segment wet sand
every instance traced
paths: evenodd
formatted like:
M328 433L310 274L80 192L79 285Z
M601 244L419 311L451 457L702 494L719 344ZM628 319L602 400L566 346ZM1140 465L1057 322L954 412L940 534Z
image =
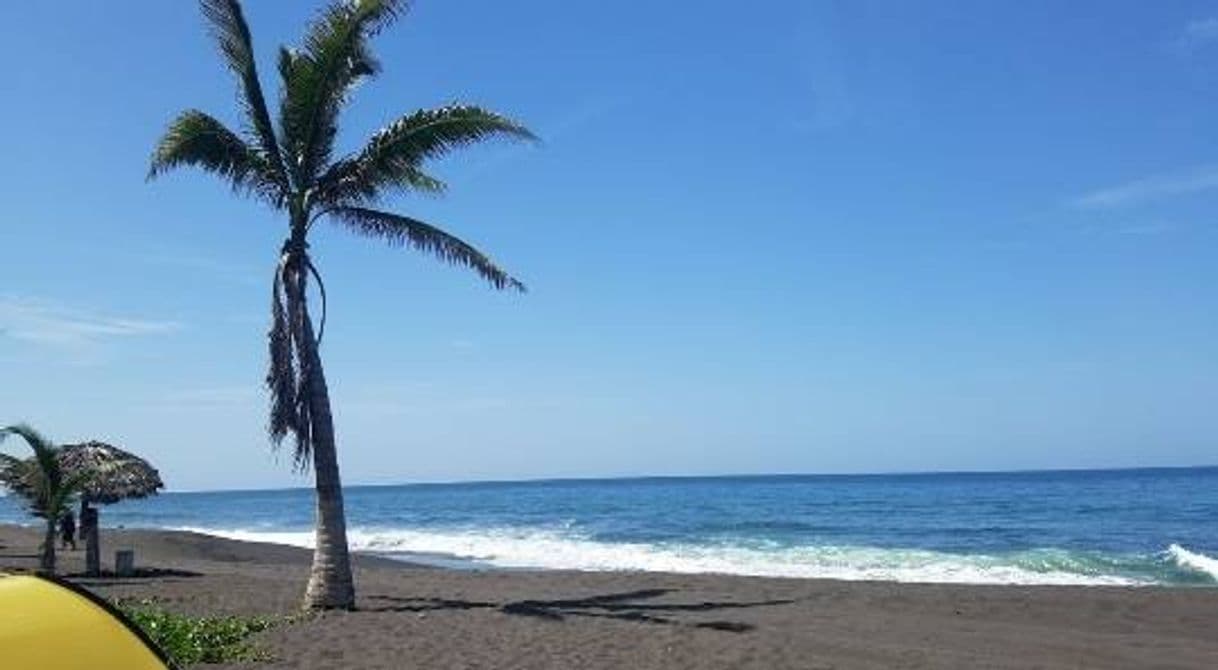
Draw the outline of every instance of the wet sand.
M363 555L357 559L358 611L329 613L264 632L255 641L275 657L274 662L222 667L281 668L688 669L937 668L1218 668L1218 589L1095 587L969 586L781 579L656 573L472 572L419 567ZM285 614L296 611L307 573L311 552L283 546L232 541L184 532L106 530L102 562L109 564L116 548L133 548L143 574L137 578L74 579L106 597L154 597L168 608L185 612ZM37 531L0 525L0 569L29 569L36 564ZM60 572L74 573L82 570L83 550L64 554Z

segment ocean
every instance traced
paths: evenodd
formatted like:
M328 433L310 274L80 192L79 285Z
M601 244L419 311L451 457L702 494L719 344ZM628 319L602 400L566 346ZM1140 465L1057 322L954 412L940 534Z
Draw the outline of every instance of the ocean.
M938 583L1218 586L1218 467L1205 468L892 475L699 477L428 484L347 488L345 495L352 549L407 560L464 569L544 569L654 571ZM174 493L105 507L101 518L106 526L195 530L232 538L310 546L313 496L310 489L284 490ZM31 523L10 499L0 498L0 522Z

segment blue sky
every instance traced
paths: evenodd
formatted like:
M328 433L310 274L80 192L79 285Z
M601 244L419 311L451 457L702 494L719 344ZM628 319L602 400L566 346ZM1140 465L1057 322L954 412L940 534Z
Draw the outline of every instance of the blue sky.
M326 228L313 241L332 301L324 348L347 483L569 476L1092 467L1213 463L1218 427L1218 227L1218 4L1210 2L937 3L819 2L606 4L593 2L420 0L409 17L378 39L384 74L361 90L345 116L344 149L402 113L456 99L484 103L526 121L546 143L481 147L433 167L451 186L447 198L396 197L389 206L439 224L481 246L531 286L527 296L496 294L469 273ZM206 174L181 173L147 185L143 178L154 139L179 108L200 107L236 125L235 89L206 38L194 3L146 0L117 3L21 3L7 8L0 55L19 66L0 81L5 203L0 229L0 423L27 419L59 441L104 438L151 457L174 489L307 485L266 448L263 377L270 276L285 224L256 202L237 200ZM267 89L275 46L298 38L311 4L247 2Z

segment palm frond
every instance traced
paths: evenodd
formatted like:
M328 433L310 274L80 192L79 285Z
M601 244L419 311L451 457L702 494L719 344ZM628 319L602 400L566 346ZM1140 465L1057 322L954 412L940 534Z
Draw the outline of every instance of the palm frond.
M116 466L112 464L106 464L95 468L65 473L58 491L58 497L62 500L68 500L80 493L96 481L105 477L115 470Z
M130 465L129 461L114 460L73 466L69 447L55 445L29 426L19 425L0 430L0 441L12 433L23 437L34 453L30 458L20 459L7 454L0 454L0 484L25 501L26 506L35 516L56 520L66 508L69 502L100 480L112 477Z
M7 454L0 453L0 485L11 489L15 489L24 485L28 479L28 474L27 461L18 458Z
M37 460L33 457L22 459L6 454L0 454L0 485L22 500L26 508L36 516L40 516L47 500L48 482L44 476Z
M71 507L73 502L87 484L91 477L83 476L85 473L75 473L63 482L60 486L49 493L43 505L42 518L59 518Z
M273 285L271 328L268 333L269 365L265 382L270 394L270 416L268 429L273 445L278 446L288 433L296 434L300 423L297 395L297 368L293 345L293 339L287 314L286 297L283 282L283 263L276 270Z
M240 101L252 134L276 182L286 191L288 182L279 146L267 107L256 67L250 31L239 0L200 0L201 10L226 64L238 79L241 89Z
M361 152L354 156L336 162L318 182L322 197L330 204L350 204L373 201L381 191L387 188L408 188L427 192L442 191L443 184L425 175L420 168L424 162L441 157L457 149L497 138L537 141L537 137L523 125L503 115L472 105L454 104L436 109L420 110L402 117L376 133Z
M409 165L398 165L377 169L378 162L361 162L357 156L336 161L319 180L313 201L324 206L335 206L369 204L375 202L383 192L391 188L425 194L443 194L447 189L447 184L417 167Z
M19 465L24 461L8 454L0 453L0 472L2 472L19 467Z
M369 50L368 39L397 17L405 5L400 0L340 0L330 4L309 26L302 47L298 50L282 50L280 56L280 72L282 79L280 122L283 144L297 188L307 188L321 169L329 162L337 129L337 117L351 90L361 79L375 74L381 67Z
M35 515L47 518L58 513L59 509L53 505L63 487L64 477L58 458L58 449L53 443L27 424L19 424L0 429L0 442L11 435L21 436L34 453L33 458L22 460L6 455L0 461L0 475L6 488L25 499L27 506Z
M283 438L290 433L294 438L293 460L297 471L308 471L314 448L314 406L315 394L314 379L316 356L314 349L318 340L314 335L307 305L307 280L310 274L321 280L304 249L286 245L273 283L272 308L272 325L268 335L270 362L266 379L271 401L268 431L275 449L281 448Z
M282 195L271 169L259 152L214 118L198 110L187 110L178 116L169 126L153 152L147 178L152 179L180 166L194 166L216 174L227 181L236 192L258 191L273 201Z
M409 217L361 207L338 207L327 212L353 231L366 236L381 239L395 245L405 245L431 254L448 263L467 267L475 271L495 288L500 290L509 289L525 292L526 286L499 267L488 257L469 244L433 226Z
M21 437L40 459L47 454L54 456L55 444L35 429L27 424L16 424L0 429L0 443L10 436L15 435Z

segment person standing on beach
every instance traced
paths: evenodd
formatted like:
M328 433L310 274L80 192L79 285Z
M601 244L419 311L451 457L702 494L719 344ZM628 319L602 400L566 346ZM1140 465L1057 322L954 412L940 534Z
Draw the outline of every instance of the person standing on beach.
M70 545L73 551L77 550L75 535L76 537L76 521L72 511L68 510L60 519L59 527L61 540L61 548L65 549Z

